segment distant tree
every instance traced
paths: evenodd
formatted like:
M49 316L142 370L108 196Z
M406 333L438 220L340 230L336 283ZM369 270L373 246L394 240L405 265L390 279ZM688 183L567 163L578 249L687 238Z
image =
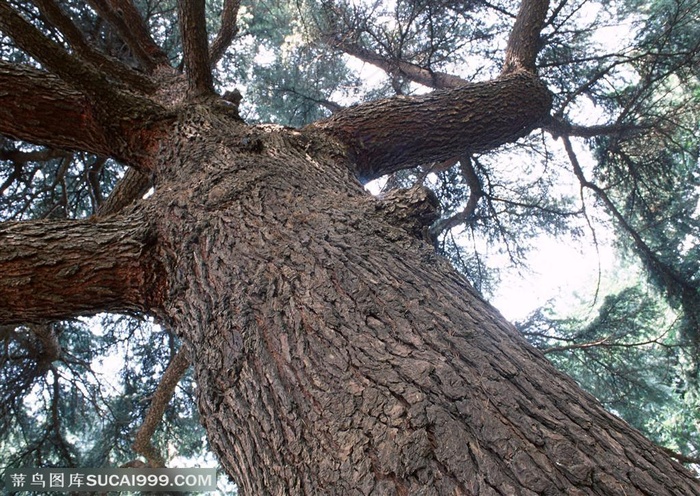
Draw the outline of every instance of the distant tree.
M168 440L186 456L200 449L201 436L189 421L194 395L210 446L245 494L699 494L700 488L691 474L553 368L435 252L435 245L486 291L495 274L480 250L486 243L518 262L539 233L578 235L595 221L594 202L604 207L627 247L641 258L660 290L684 315L678 338L692 345L697 337L697 268L687 260L697 238L697 63L700 50L695 6L686 1L597 5L597 19L583 16L584 2L525 0L520 5L483 2L301 3L176 2L0 0L0 105L1 161L0 290L2 450L11 464L66 465L133 463L130 445L152 466L163 465ZM387 80L364 97L386 97L350 107L362 94L342 52L384 70ZM612 51L596 40L602 20L630 20L629 45ZM598 322L578 325L582 335L609 332L603 316L615 314L616 302L631 308L638 294L630 292L604 302ZM124 356L112 395L92 369L97 357ZM107 315L101 333L75 318L103 312L152 318L165 330ZM380 199L368 196L359 183L384 177L390 188ZM575 150L576 140L585 139L599 160L589 167ZM598 106L600 122L585 123L581 110L588 100ZM581 186L579 199L560 189L567 179ZM179 381L190 362L196 390ZM241 114L251 121L268 120L295 127L244 124ZM464 250L465 229L477 251Z

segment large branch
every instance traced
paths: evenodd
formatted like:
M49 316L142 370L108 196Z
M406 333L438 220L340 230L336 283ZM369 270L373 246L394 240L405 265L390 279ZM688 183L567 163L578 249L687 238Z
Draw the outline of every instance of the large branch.
M178 0L178 10L184 55L184 59L191 96L199 96L213 93L213 79L209 59L209 53L206 29L206 23L205 4L204 0Z
M0 30L11 38L21 49L41 63L46 70L56 75L76 89L83 90L93 93L104 93L108 94L112 92L112 86L103 73L88 65L72 54L68 53L62 46L46 37L42 32L18 13L4 0L0 0Z
M40 62L46 70L56 75L74 87L79 88L96 84L95 78L99 78L99 74L95 72L90 72L87 67L81 60L65 51L62 46L46 37L43 33L15 11L5 0L0 0L0 30L14 40L20 48Z
M151 256L154 240L148 224L142 216L134 215L107 218L102 220L64 221L34 221L0 224L0 324L12 324L63 319L103 312L147 312L157 305L159 296L157 275L159 271Z
M155 114L162 108L151 100L123 87L110 80L101 70L68 52L63 47L44 36L39 30L11 8L4 0L0 0L0 29L14 40L17 45L40 62L45 69L54 74L73 88L81 92L90 100L91 120L100 122L104 131L102 136L111 142L109 152L104 154L128 160L128 155L135 150L129 149L128 136L147 113Z
M37 144L60 148L86 151L97 154L109 155L110 148L86 97L54 76L30 67L11 64L0 61L0 133L19 139Z
M146 72L152 72L158 66L169 66L170 64L167 56L160 46L154 41L144 20L132 0L87 0L102 18L106 20L116 31Z
M549 5L549 0L521 0L520 9L518 13L507 44L505 60L502 75L509 74L521 70L535 72L536 68L535 64L537 55L540 49L540 33L544 25Z
M337 48L350 55L381 69L391 76L401 76L414 82L435 89L451 89L466 85L470 81L450 74L431 70L412 63L400 60L393 60L361 46L347 37L340 36L326 35L321 40L328 45Z
M483 152L525 136L548 117L553 97L546 86L531 73L522 71L487 82L470 84L453 90L439 91L416 97L399 97L367 103L338 112L328 119L311 125L309 129L317 129L333 136L344 144L355 167L355 173L362 180L368 181L385 174L431 162L446 160L462 154Z
M209 59L210 64L213 68L222 57L234 38L238 31L237 22L237 18L240 5L240 0L225 0L222 8L221 21L221 27L216 37L211 45Z
M151 177L133 168L128 168L125 173L123 178L118 182L107 199L98 209L97 215L102 216L112 215L119 212L135 201L143 197L153 185Z
M54 0L34 0L44 16L51 24L59 30L77 55L82 59L92 64L111 76L132 87L148 93L155 91L156 86L151 80L122 63L100 52L88 43L80 30L64 12Z

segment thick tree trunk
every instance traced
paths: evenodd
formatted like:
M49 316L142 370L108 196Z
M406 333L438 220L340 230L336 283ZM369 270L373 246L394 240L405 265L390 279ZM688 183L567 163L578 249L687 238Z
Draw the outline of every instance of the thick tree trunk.
M358 494L435 495L547 494L670 495L700 494L696 481L632 428L603 409L568 378L560 374L426 245L383 218L381 204L366 195L350 174L337 145L318 135L274 128L248 128L209 115L193 113L177 127L157 174L164 179L152 201L160 216L155 221L169 289L159 316L190 344L202 418L216 453L246 495Z
M300 132L277 127L243 127L235 109L213 94L202 0L178 1L188 88L181 92L183 80L167 69L168 63L132 2L92 2L100 15L113 25L149 76L118 67L93 52L59 10L42 1L43 16L58 26L73 48L69 51L47 37L7 2L0 2L0 28L49 73L0 61L0 132L38 144L85 151L117 158L146 174L135 180L138 190L154 178L156 194L131 215L69 223L25 223L0 229L0 324L60 318L101 311L136 311L154 314L186 340L194 366L200 411L210 440L225 468L248 495L535 495L683 495L700 494L696 479L557 371L417 237L421 224L410 218L405 229L398 225L415 197L423 209L431 203L415 195L394 209L368 196L357 181L431 161L441 161L468 152L485 151L523 136L549 115L552 97L534 72L541 27L549 10L547 0L523 1L506 50L506 64L500 78L419 97L384 100L347 109ZM135 196L127 194L105 208L113 212Z

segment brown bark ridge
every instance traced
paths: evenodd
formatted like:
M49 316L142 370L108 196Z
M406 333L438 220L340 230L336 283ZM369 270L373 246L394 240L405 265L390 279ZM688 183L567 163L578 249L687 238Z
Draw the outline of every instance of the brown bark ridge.
M321 135L269 127L249 128L214 117L192 114L179 122L161 165L172 172L152 201L159 203L158 234L169 290L159 316L189 344L198 388L199 408L212 446L245 495L477 495L518 494L699 495L698 481L632 428L607 412L535 350L451 268L421 241L385 219L383 202L367 197L339 155L339 144Z
M91 91L83 91L76 89L57 76L31 67L0 61L0 133L36 144L58 148L89 152L94 154L116 158L127 164L147 172L150 168L151 148L156 142L158 136L169 117L162 107L151 98L111 87L105 94L100 93L100 88L92 87ZM103 80L105 87L110 87L109 80Z
M0 61L0 133L20 139L55 147L90 151L97 154L109 154L110 150L107 141L93 115L87 98L79 92L71 88L58 78L33 68Z
M540 35L549 7L549 0L531 0L522 1L513 27L510 34L506 49L504 65L502 69L502 75L508 74L522 70L535 73L536 67L536 58L540 49Z
M189 91L192 97L196 97L213 94L213 78L210 65L206 26L205 0L178 0L178 15L181 29L185 66L188 72Z

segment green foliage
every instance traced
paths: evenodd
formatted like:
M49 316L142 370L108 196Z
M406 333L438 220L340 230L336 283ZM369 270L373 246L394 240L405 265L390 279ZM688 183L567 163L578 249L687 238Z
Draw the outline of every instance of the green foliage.
M596 396L606 408L622 417L658 443L690 456L696 454L700 448L700 435L697 431L698 412L697 408L698 392L696 385L686 379L692 370L694 357L688 355L692 352L679 344L680 321L657 292L637 286L630 286L607 296L592 317L557 317L551 309L542 308L518 325L527 338L545 353L556 366L577 380L582 387Z
M4 352L0 358L2 412L0 428L0 451L7 466L55 466L80 467L118 466L135 458L131 445L136 430L141 424L158 381L177 346L172 336L148 323L126 318L105 316L100 321L53 323L50 328L58 337L60 355L50 354L35 328L4 329ZM191 380L189 376L182 381L154 443L166 452L170 444L176 445L181 456L192 457L203 450L203 431L197 423Z

